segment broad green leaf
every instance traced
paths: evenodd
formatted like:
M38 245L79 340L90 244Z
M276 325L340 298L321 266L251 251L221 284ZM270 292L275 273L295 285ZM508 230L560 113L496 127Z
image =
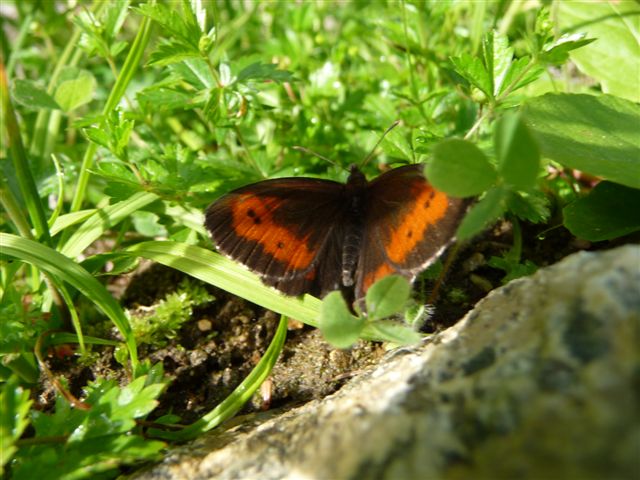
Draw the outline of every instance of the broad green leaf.
M360 335L364 325L364 320L354 316L350 312L340 291L335 291L328 294L324 299L320 308L319 327L325 339L332 345L337 348L347 348L357 341Z
M368 289L366 295L367 314L371 320L379 320L390 316L401 311L409 298L411 290L410 284L405 278L395 275L391 275L381 279Z
M498 170L505 183L519 190L526 190L535 186L540 166L540 158L538 147L529 130L518 114L509 114L504 116L495 124L494 137L494 142L498 163Z
M539 146L543 156L569 167L632 187L640 188L640 110L640 106L626 100L608 95L595 96L580 94L553 94L549 93L526 102L523 112L523 119L531 131Z
M601 182L586 196L565 207L563 211L565 226L576 236L591 241L601 241L616 238L640 230L640 190L609 182Z
M454 196L465 197L477 195L488 189L496 182L497 176L495 169L490 163L482 151L472 143L461 139L448 139L437 144L433 151L433 158L426 166L425 173L430 182L438 189Z
M470 209L458 228L456 235L457 239L461 241L468 239L479 233L490 224L494 222L503 214L505 210L507 191L498 187L494 187L485 194L483 198Z
M597 41L571 53L571 58L581 71L599 81L604 92L619 96L635 102L640 102L640 5L635 1L608 1L590 2L565 0L557 2L558 9L557 16L560 29L566 33L583 32Z
M69 112L91 101L94 95L96 87L96 82L95 77L89 72L80 70L76 78L66 80L59 83L54 94L54 99L63 111Z
M29 80L16 79L13 88L13 98L19 103L31 109L60 109L60 107L53 98L49 95L44 87L40 87L36 83Z

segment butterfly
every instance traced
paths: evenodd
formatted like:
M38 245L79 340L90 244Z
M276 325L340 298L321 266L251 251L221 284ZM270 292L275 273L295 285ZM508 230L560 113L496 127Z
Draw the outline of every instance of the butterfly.
M271 179L245 186L224 195L210 205L206 212L205 224L218 251L258 274L264 283L288 295L295 296L306 294L322 297L330 291L342 290L346 297L356 301L363 298L368 288L384 276L397 273L412 282L418 273L430 265L454 238L455 231L466 210L467 201L449 196L433 187L423 175L424 165L412 164L390 170L369 182L357 166L352 165L346 184L328 180L304 177Z

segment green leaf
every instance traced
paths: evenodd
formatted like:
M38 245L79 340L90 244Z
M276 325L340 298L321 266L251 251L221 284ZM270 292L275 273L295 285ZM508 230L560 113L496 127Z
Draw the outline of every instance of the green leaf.
M535 186L540 168L540 159L538 147L527 127L522 121L519 114L508 114L499 119L495 124L494 137L494 142L498 163L499 173L505 183L520 190L526 190Z
M148 66L163 66L191 59L196 59L200 58L199 50L190 45L186 45L181 43L167 43L163 44L160 44L156 49L149 57Z
M419 342L423 337L423 335L408 326L393 320L379 320L369 324L371 331L377 338L381 338L389 342L399 345L410 345Z
M640 190L609 182L601 182L586 196L565 207L563 211L565 226L576 236L591 241L601 241L616 238L640 230Z
M160 236L165 237L168 235L165 227L159 223L159 216L151 212L141 211L137 211L132 214L133 224L137 232L147 237L156 237Z
M193 94L179 91L169 88L159 88L158 87L145 89L137 94L137 98L140 103L147 106L157 112L178 109L183 109L193 98Z
M484 92L488 97L492 97L492 85L490 75L485 66L480 58L465 53L460 56L451 58L453 64L456 72L472 84Z
M390 275L379 280L367 290L366 297L367 312L368 316L371 320L379 320L390 316L401 311L405 305L409 298L411 290L409 282L403 277L396 275Z
M571 53L571 58L581 71L599 81L603 91L636 102L640 102L640 54L640 25L638 21L640 10L637 2L631 1L617 2L613 1L601 2L576 2L562 1L557 3L558 26L565 32L585 32L588 36L598 39L594 43Z
M577 34L563 35L552 43L546 46L539 59L543 62L554 65L560 65L566 62L569 56L569 52L589 44L596 40L594 39L586 39L586 34L582 33L575 33Z
M531 65L533 61L528 55L512 62L507 72L506 73L498 94L503 94L509 87L511 93L537 80L545 71L543 66L536 64Z
M493 256L487 261L487 265L491 266L491 267L500 269L506 272L506 274L501 281L503 285L514 279L531 275L536 272L538 268L537 265L529 260L526 260L525 263L514 262L508 258L502 257L497 257Z
M100 209L85 221L74 233L60 249L60 252L68 257L73 258L77 257L86 248L103 234L107 229L111 228L138 210L158 199L157 195L149 192L140 192L133 195L128 199Z
M47 92L45 88L39 86L34 82L29 80L15 79L13 87L13 98L19 103L31 109L60 109L60 107L52 97Z
M245 82L249 80L256 80L265 81L270 80L276 82L281 82L290 81L293 79L293 75L289 71L279 69L277 64L267 64L259 62L255 62L242 69L237 76L237 82Z
M488 189L496 182L497 176L495 169L490 163L482 151L472 143L461 139L448 139L437 144L434 148L432 161L427 164L425 173L430 182L438 189L454 196L465 197L477 195Z
M25 390L19 384L19 379L15 376L11 376L7 382L3 384L0 394L0 467L4 467L12 458L17 450L15 443L20 437L29 423L28 414L32 402L29 398L29 390Z
M155 374L138 378L121 389L114 380L97 379L86 388L87 396L85 401L92 407L88 410L73 409L64 398L58 397L53 415L34 411L33 422L37 434L35 438L68 436L67 441L38 444L21 450L14 465L14 479L24 479L36 477L40 479L69 478L108 478L97 474L113 470L119 466L156 458L160 450L166 446L163 442L148 440L136 434L133 429L136 425L135 420L148 414L157 404L157 399L167 382L162 375Z
M364 324L364 320L354 316L350 312L340 291L335 291L328 294L324 299L320 308L319 327L325 339L332 345L337 348L347 348L357 341L362 331Z
M486 69L489 73L489 78L492 86L490 93L491 98L496 97L503 87L504 81L510 66L513 55L513 49L509 45L507 37L496 32L491 31L486 34L483 44L483 56Z
M159 24L163 31L165 38L175 37L187 44L191 45L198 54L198 45L202 32L191 10L191 5L187 2L181 2L182 6L182 11L178 11L172 6L161 4L155 4L149 3L141 5L133 10L152 19Z
M632 187L640 189L640 106L626 100L608 95L595 96L580 94L553 94L549 93L526 102L523 114L523 118L540 147L543 156L575 169Z
M59 83L55 91L54 98L57 103L64 112L69 112L91 101L94 95L96 87L96 82L95 78L90 72L84 71L79 71L76 78L66 80Z
M507 202L508 210L521 219L534 223L539 223L547 221L550 217L549 200L544 194L538 190L532 190L528 192L516 191L510 192Z
M104 128L88 127L84 129L83 128L83 132L89 140L98 145L108 149L109 147L110 137L108 133Z
M390 156L410 161L414 158L412 148L410 144L401 128L396 128L387 133L381 143L382 148L385 153Z
M468 239L479 233L490 224L494 222L504 213L507 194L506 190L498 187L494 187L485 194L468 212L458 228L456 236L459 241Z

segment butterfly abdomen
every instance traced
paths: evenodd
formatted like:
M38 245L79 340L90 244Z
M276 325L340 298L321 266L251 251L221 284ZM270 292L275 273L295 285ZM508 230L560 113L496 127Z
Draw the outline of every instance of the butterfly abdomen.
M367 182L363 174L353 165L345 189L348 213L342 249L342 261L341 282L343 286L350 287L354 285L355 281L355 274L357 267L357 263L361 249L364 232L364 211Z

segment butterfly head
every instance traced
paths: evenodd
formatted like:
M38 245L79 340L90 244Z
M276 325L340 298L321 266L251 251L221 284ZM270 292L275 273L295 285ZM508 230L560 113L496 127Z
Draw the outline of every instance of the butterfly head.
M347 181L347 186L352 187L362 187L366 186L367 182L365 175L361 172L357 165L351 164L349 168L349 175Z

